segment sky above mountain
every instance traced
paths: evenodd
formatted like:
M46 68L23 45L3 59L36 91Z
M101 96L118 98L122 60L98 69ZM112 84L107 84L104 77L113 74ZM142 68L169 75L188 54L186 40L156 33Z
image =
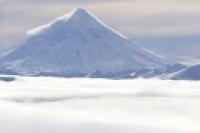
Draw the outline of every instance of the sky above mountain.
M129 37L131 39L146 47L146 46L158 53L170 57L165 53L171 52L171 58L175 56L186 58L194 57L196 58L200 57L198 50L200 47L200 39L197 38L200 34L200 29L199 25L200 21L200 0L100 0L50 0L0 0L0 51L3 51L13 46L18 42L26 38L26 32L29 30L44 24L59 16L68 12L75 8L81 7L91 11L103 21L115 29ZM173 49L179 49L174 52ZM165 43L161 42L165 41Z

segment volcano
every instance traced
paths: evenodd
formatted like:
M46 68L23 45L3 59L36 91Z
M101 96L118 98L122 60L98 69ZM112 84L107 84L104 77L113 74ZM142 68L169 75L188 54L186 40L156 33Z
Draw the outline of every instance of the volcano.
M165 66L162 60L150 52L139 47L131 42L128 38L106 25L98 19L90 12L80 8L75 10L74 10L68 14L61 16L47 24L39 27L28 32L29 35L27 39L20 43L19 45L6 55L0 59L0 72L8 74L29 75L42 75L75 77L92 75L112 77L124 75L128 75L136 71L143 69L156 69Z

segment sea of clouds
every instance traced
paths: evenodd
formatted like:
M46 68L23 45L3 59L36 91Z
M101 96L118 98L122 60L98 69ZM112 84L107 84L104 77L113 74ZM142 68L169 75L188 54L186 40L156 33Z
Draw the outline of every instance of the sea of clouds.
M10 82L0 81L0 132L3 133L162 133L199 133L200 129L199 125L200 121L200 82L186 81L176 81L153 79L119 80L100 79L80 78L74 78L70 79L64 78L40 77L21 77L15 76L16 80Z

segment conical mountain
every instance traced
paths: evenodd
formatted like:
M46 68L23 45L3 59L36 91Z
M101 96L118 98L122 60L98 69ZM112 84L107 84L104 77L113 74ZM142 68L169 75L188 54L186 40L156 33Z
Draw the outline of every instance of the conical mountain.
M163 66L163 64L159 58L140 48L129 41L126 37L104 24L93 15L89 12L83 9L76 9L68 14L60 17L47 24L27 32L31 35L15 49L0 60L0 72L7 73L25 75L29 75L74 76L84 76L93 73L100 73L104 75L118 75L135 71L146 68L159 68Z

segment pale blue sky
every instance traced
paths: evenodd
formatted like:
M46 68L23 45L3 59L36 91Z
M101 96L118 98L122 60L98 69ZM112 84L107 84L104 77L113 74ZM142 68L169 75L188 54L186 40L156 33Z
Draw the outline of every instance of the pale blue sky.
M161 43L154 40L165 37L172 38L179 38L183 37L187 39L192 36L196 36L200 35L200 0L0 0L0 52L12 46L17 42L19 42L26 37L26 31L46 23L55 18L71 11L72 9L80 7L89 10L104 22L125 35L134 40L133 38L137 38L137 41L143 43L146 41L143 39L147 38L152 42L148 43ZM193 49L200 49L200 39L195 41L197 41ZM181 47L179 43L177 46L177 40L173 44L175 48L176 47ZM193 55L191 51L187 51L188 56ZM186 41L188 44L183 45L189 47L189 42L190 41ZM164 47L169 44L164 43L162 47ZM173 42L170 41L170 45L172 45ZM138 38L142 39L138 41ZM187 54L183 55L187 57ZM180 52L184 53L183 50Z

